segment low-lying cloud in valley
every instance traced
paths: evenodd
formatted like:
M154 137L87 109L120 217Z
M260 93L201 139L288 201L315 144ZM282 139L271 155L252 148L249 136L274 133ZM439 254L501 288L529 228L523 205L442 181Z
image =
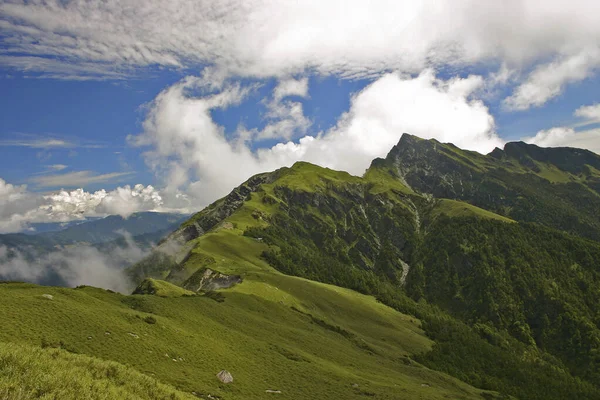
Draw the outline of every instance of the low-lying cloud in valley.
M125 238L126 246L117 246L111 247L110 251L102 251L95 247L86 245L76 245L70 246L50 252L44 252L34 249L17 249L8 247L4 245L0 246L0 280L23 281L41 284L74 287L81 285L89 285L128 294L133 289L133 285L124 272L124 267L140 260L147 255L147 251L138 247L127 232L121 232Z

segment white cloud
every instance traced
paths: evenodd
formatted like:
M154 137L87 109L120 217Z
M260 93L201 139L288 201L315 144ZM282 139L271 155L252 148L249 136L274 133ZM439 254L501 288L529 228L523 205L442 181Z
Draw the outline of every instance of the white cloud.
M87 62L83 61L76 64L66 62L63 60L32 56L0 55L0 65L10 68L22 71L26 76L44 78L67 80L120 80L125 78L133 73L132 71L115 70L113 65L104 63ZM1 19L0 21L0 29L3 25Z
M111 191L101 190L92 193L79 189L69 191L63 190L49 194L42 194L29 192L25 185L19 186L9 184L0 178L0 233L17 232L27 229L28 224L36 222L63 222L82 219L89 216L121 215L126 218L134 212L143 211L178 211L189 212L190 210L184 207L190 204L183 197L175 198L177 209L165 206L161 193L150 185L146 186L139 184L133 187L127 186L117 188Z
M110 192L102 200L96 210L98 212L108 214L117 214L126 217L140 210L157 209L164 203L158 191L155 190L153 186L149 185L145 187L141 184L137 184L132 189L130 186L120 187Z
M12 232L22 230L27 220L23 214L28 211L36 208L39 204L39 200L36 196L32 196L28 193L25 185L17 186L10 184L0 178L0 233L5 232Z
M295 142L282 142L272 147L253 153L244 141L226 139L222 128L213 121L210 113L212 109L232 105L243 90L236 86L225 85L221 92L205 96L192 97L189 89L199 85L199 79L188 78L158 94L150 109L141 135L130 139L132 143L152 147L146 155L148 164L165 178L165 193L186 193L198 208L226 194L234 187L252 175L303 160L361 175L374 157L384 156L396 144L404 131L424 137L453 142L465 148L486 152L503 143L494 132L494 121L487 108L482 102L471 98L472 93L483 85L482 77L455 78L448 81L437 79L432 71L428 70L414 78L395 73L383 76L354 96L349 111L342 116L335 127L314 137L306 136Z
M262 129L254 129L248 130L245 126L240 126L237 133L242 140L284 139L290 140L306 134L313 123L309 118L304 115L303 103L289 99L290 95L304 98L308 98L308 78L300 79L286 79L278 82L277 86L273 89L273 93L271 97L263 100L268 112L263 116L267 123Z
M596 122L600 121L600 102L592 105L579 107L573 114L578 117L583 118L592 122Z
M3 32L3 44L8 49L0 63L29 71L48 71L55 76L120 76L135 72L135 68L156 65L177 68L211 64L235 74L247 76L286 76L310 69L326 74L337 73L348 77L378 75L391 69L414 73L428 66L452 65L501 60L514 65L525 65L538 60L580 52L597 43L600 25L596 0L547 0L541 7L538 0L514 0L498 2L471 0L372 1L346 0L284 2L264 0L201 0L145 1L127 0L100 2L65 2L58 0L39 2L15 0L0 4L0 28Z
M96 215L110 215L114 214L126 217L137 211L155 211L160 210L163 203L160 193L151 185L145 186L137 183L133 188L128 185L117 188L111 191L101 190L92 193L79 189L68 191L63 190L53 194L42 196L46 202L40 208L59 220L68 220L77 215L83 216Z
M561 94L566 84L581 81L591 76L600 65L600 47L595 47L586 49L576 54L565 57L537 67L528 77L525 81L517 87L512 95L504 100L504 104L510 109L517 110L525 110L531 107L538 107L544 104L549 100Z

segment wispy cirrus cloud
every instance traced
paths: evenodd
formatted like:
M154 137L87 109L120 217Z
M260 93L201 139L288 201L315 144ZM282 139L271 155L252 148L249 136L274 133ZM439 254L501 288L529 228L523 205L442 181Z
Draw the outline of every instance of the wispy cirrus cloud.
M46 168L49 171L61 171L67 168L68 168L68 166L63 164L53 164L51 165L47 165Z
M46 78L66 80L121 80L132 76L134 71L132 68L116 70L113 65L103 63L85 62L73 63L68 60L44 57L40 56L5 55L0 54L0 64L5 67L23 72L27 76L33 78ZM0 28L3 26L0 22Z
M97 174L91 171L77 171L61 174L57 174L38 176L30 179L30 182L41 188L69 188L85 186L90 184L97 183L119 182L122 178L134 175L134 172L117 172L102 174Z
M43 166L43 170L34 174L35 175L44 175L46 174L59 172L64 170L68 168L68 166L64 164L52 164L50 165L45 165Z
M0 140L0 147L3 146L24 147L38 149L62 149L85 148L102 148L106 147L104 144L88 142L83 142L76 139L68 139L50 135L41 135L18 133L20 134L14 134L12 138Z

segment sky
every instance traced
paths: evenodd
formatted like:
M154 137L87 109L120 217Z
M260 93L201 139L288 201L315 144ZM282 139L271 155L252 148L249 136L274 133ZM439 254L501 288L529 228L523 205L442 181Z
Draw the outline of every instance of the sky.
M595 0L508 0L494 3L475 0L354 1L178 0L35 1L5 0L0 3L0 233L32 230L31 223L68 221L111 214L127 216L136 211L198 211L256 173L273 170L301 160L361 175L374 157L384 157L404 132L453 144L485 154L509 141L521 140L543 146L573 146L600 152L600 9Z

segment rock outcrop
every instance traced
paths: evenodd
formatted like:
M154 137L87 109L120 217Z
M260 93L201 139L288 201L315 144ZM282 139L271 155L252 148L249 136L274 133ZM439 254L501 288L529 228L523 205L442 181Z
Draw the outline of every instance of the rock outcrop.
M204 291L209 291L229 288L243 281L240 275L227 275L211 269L209 268L204 268L197 271L187 280L184 282L183 287L188 290L195 292Z

